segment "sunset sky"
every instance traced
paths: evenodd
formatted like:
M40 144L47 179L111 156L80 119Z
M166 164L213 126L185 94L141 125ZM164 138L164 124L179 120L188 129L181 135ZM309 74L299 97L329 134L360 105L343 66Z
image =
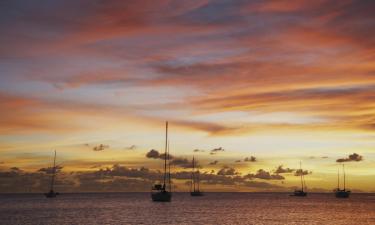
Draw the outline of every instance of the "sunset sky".
M172 169L176 177L174 182L178 191L189 190L183 173L190 171L188 167L193 155L198 159L203 175L202 181L205 191L289 191L299 184L299 177L295 174L301 162L307 173L306 182L311 191L329 191L336 187L338 169L344 161L346 167L348 187L354 191L375 192L375 1L331 0L266 1L256 0L133 0L117 1L92 0L44 1L1 0L0 8L0 192L32 190L38 191L44 188L41 180L46 179L41 168L52 166L53 150L57 150L57 163L63 167L59 174L62 190L95 191L91 185L105 185L101 190L129 191L139 186L145 190L156 180L163 160L145 156L153 149L161 154L164 150L165 120L170 122L170 151L174 158ZM98 176L99 171L106 168L108 173ZM29 184L22 183L27 177Z

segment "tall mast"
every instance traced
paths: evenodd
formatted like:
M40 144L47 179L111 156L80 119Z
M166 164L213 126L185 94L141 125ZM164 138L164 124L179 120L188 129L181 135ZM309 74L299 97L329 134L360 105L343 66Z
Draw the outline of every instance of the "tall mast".
M168 156L168 176L169 190L171 193L171 180L170 165L170 150L169 139L168 142L168 154L167 152Z
M301 164L301 160L300 163L300 169L301 175L300 176L301 180L302 192L304 190L303 177L303 172Z
M190 192L194 191L193 190L193 184L194 180L193 176L193 172L192 170L191 177L190 188Z
M193 182L192 180L193 184L193 191L195 192L196 191L195 176L195 159L193 155L193 161L192 162L193 166L193 170L192 175L193 173L192 178L193 176Z
M344 164L343 163L343 167L344 179L344 190L346 190L346 181L345 168Z
M54 182L55 175L56 169L56 151L55 149L54 156L54 160L52 170L52 176L51 181L50 190L53 190Z
M197 188L199 192L200 190L200 176L199 167L197 167Z
M338 178L337 188L339 191L340 187L340 178L339 167L338 170L338 174L337 178Z
M166 181L167 165L167 155L168 139L168 121L166 121L166 126L165 147L164 168L164 179L163 186L165 190L166 185Z

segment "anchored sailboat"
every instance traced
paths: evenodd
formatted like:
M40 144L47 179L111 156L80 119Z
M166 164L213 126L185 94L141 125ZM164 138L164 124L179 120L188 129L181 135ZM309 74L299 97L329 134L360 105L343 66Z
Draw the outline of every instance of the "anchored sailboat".
M302 169L301 162L300 163L300 171L301 185L301 189L299 190L295 190L293 194L292 195L292 196L296 196L303 197L307 196L307 192L305 191L306 189L306 185L304 177L304 174Z
M336 190L335 188L335 194L336 198L348 198L351 192L350 190L346 190L346 184L345 167L343 163L343 179L344 177L343 182L344 188L342 189L340 189L340 178L339 169L338 172L338 185Z
M164 169L163 184L155 184L152 188L151 196L153 201L160 202L170 202L171 200L172 195L171 190L171 186L170 165L169 161L170 157L169 151L168 132L168 122L166 122L166 137L165 144L164 165ZM168 172L167 169L167 163L168 165ZM170 187L167 187L167 183L168 185Z
M59 193L54 191L53 188L54 190L54 185L56 173L56 149L54 155L54 160L52 170L51 181L50 186L50 190L49 192L44 194L47 198L52 198L56 197Z
M192 170L191 181L190 192L191 196L203 196L203 192L200 191L200 174L199 169L198 167L196 171L195 168L195 159L193 156L192 165Z

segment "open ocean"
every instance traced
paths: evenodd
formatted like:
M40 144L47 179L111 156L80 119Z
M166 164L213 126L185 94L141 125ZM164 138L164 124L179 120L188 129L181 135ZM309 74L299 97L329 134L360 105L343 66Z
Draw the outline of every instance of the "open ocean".
M158 203L150 201L150 193L96 193L88 194L79 193L75 194L63 194L54 199L47 199L41 194L0 194L0 225L15 224L46 224L50 225L69 224L194 224L315 224L330 224L334 225L347 224L361 225L366 224L375 224L375 194L352 194L349 199L337 199L331 194L310 194L306 197L291 197L286 193L208 193L203 197L192 197L187 193L174 193L171 203Z

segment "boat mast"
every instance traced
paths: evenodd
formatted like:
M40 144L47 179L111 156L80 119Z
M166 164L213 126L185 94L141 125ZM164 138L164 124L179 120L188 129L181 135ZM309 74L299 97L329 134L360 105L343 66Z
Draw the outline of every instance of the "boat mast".
M193 178L193 172L192 170L191 177L190 187L190 191L191 193L193 191L193 187L192 189L193 185L193 181L194 183Z
M54 160L52 170L52 176L51 181L50 190L53 190L54 182L55 175L56 169L56 151L55 149L54 156Z
M169 139L168 141L168 176L169 190L171 193L171 180L170 165L170 156L169 149L170 151Z
M164 176L163 187L165 191L166 188L166 181L167 165L167 156L168 140L168 120L166 123L166 132L165 147L164 163Z
M302 191L304 191L303 177L303 172L301 164L301 160L300 163L300 168L301 176L300 174L301 181Z
M343 163L343 167L344 179L344 190L346 190L346 181L345 168L344 164Z
M339 167L338 169L338 174L337 179L338 177L337 186L338 191L340 188L340 178Z
M198 166L197 168L197 187L199 193L200 191L200 174Z
M193 155L193 161L192 162L193 166L192 170L193 168L192 175L193 181L192 179L193 185L193 191L195 192L196 191L195 176L195 159Z

